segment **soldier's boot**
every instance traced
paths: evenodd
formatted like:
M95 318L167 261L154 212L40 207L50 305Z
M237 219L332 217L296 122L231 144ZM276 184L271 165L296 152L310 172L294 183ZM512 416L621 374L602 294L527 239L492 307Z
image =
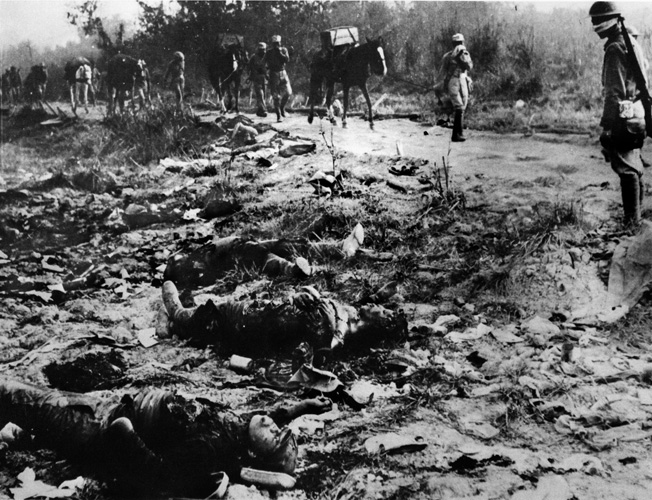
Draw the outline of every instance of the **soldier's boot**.
M623 222L625 227L635 227L640 224L641 216L641 188L640 179L637 173L630 173L632 174L621 175L621 190L623 206L624 216Z
M464 110L455 110L453 128L452 138L452 142L465 142L466 138L463 133L463 116Z
M281 99L280 106L280 113L282 117L286 117L285 111L285 107L288 101L289 97L290 96L286 95Z

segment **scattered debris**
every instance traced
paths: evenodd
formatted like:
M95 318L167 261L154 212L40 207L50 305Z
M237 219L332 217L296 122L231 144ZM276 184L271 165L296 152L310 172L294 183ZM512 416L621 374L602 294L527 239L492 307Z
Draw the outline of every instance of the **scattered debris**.
M83 488L84 480L80 477L73 481L67 481L63 483L58 487L50 485L36 479L36 475L33 469L27 466L16 478L21 482L21 486L16 488L9 488L15 500L23 500L36 497L55 498L66 498L75 495L79 489Z
M273 489L292 489L296 483L296 479L285 473L265 471L246 467L240 471L240 478L246 482Z
M9 421L0 431L0 442L10 444L20 440L24 433L23 429L17 425Z
M369 454L385 453L390 454L409 453L424 450L428 445L421 436L410 436L393 433L386 434L378 435L367 439L364 444L365 448Z
M288 382L289 387L297 386L309 389L313 389L323 393L330 393L336 391L338 388L343 386L342 382L338 379L336 375L327 371L317 369L309 365L304 364L292 377Z

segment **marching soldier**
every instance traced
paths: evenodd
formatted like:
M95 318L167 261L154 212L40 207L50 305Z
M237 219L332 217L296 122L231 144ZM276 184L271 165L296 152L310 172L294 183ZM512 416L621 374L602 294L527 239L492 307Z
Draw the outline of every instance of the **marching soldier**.
M470 81L467 72L473 68L471 57L464 44L464 36L459 33L452 37L454 48L443 56L438 76L443 79L435 87L435 93L443 104L444 100L452 109L454 116L452 142L464 142L466 138L463 133L463 116L468 103Z
M257 105L257 116L262 117L267 117L267 110L265 102L265 91L267 76L265 57L267 46L265 42L260 42L257 47L257 50L248 61L251 82L252 82Z
M273 97L275 110L277 117L277 121L281 122L283 117L285 117L285 107L288 100L292 94L292 90L290 82L285 66L289 61L289 56L287 48L281 46L281 37L275 34L272 38L272 48L265 54L265 62L270 72L270 89Z

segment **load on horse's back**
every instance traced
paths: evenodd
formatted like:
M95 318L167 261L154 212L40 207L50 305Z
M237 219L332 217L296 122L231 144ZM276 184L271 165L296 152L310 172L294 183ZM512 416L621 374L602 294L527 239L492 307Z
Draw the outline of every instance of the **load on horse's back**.
M232 109L239 114L239 96L242 73L248 62L248 55L245 48L243 36L234 34L220 34L216 44L209 55L207 67L209 79L218 96L222 110L227 111L224 101L225 96L229 96L229 110Z
M360 45L358 41L358 30L354 27L340 27L324 31L320 35L322 48L312 58L310 68L311 73L310 84L310 113L308 119L309 124L313 121L315 105L321 104L322 99L322 87L325 85L327 91L326 100L327 113L331 122L335 123L332 107L332 103L335 83L342 83L344 98L344 107L341 126L346 127L347 121L348 100L350 87L355 86L360 88L367 102L370 127L374 128L371 101L366 84L367 79L373 74L384 76L387 71L383 48L383 41L381 37L374 40L367 39L367 43Z

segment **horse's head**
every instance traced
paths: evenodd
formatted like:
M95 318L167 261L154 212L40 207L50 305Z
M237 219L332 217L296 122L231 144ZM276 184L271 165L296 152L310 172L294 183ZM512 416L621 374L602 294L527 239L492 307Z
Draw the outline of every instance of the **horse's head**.
M245 68L248 60L248 55L246 49L239 43L234 43L226 46L226 52L230 57L233 63L232 71L241 70Z
M387 73L387 69L383 47L383 41L382 36L374 40L367 39L367 44L370 59L369 60L371 71L378 76L385 76Z

